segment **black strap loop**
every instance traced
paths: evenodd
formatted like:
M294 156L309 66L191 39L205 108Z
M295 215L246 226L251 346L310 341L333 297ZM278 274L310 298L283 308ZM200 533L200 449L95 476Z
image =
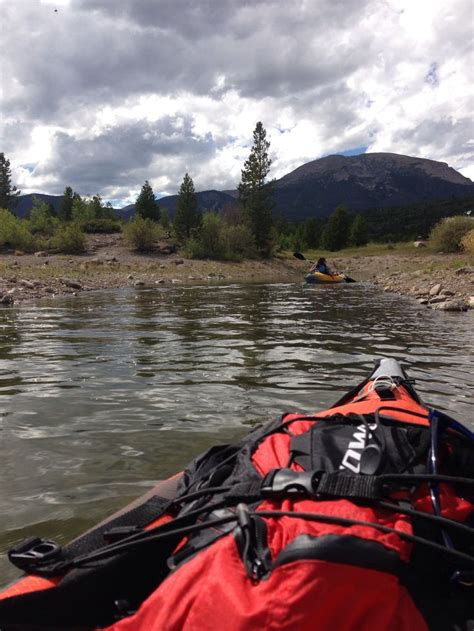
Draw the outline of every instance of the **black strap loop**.
M369 476L351 475L344 472L327 473L319 471L311 471L297 472L290 469L272 469L265 477L261 484L260 493L263 498L275 499L298 496L313 497L342 497L352 499L380 499L386 495L388 490L387 485L377 476Z

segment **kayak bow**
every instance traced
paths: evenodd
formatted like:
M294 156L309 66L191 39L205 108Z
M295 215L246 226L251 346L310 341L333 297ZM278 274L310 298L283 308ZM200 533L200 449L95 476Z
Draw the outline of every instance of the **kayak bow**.
M197 458L182 472L157 486L141 498L64 547L37 537L16 545L9 553L10 560L26 574L0 595L0 626L1 630L106 628L110 631L176 631L186 628L216 630L225 619L228 631L263 628L311 630L318 619L317 630L391 628L401 631L462 628L472 614L473 549L474 477L473 432L445 414L428 407L417 394L410 379L396 359L381 359L369 376L329 408L309 415L292 413L252 431L240 444L215 446Z

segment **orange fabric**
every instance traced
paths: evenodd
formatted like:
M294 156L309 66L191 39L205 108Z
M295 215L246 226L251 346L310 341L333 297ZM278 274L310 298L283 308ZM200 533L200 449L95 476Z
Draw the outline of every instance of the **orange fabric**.
M107 631L203 631L224 628L228 631L239 631L259 629L286 631L309 631L316 628L320 631L354 631L370 629L396 629L400 631L423 631L427 626L407 592L394 575L352 565L314 560L300 560L275 568L267 579L255 583L248 579L233 536L227 535L189 561L179 570L170 575L164 582L142 605L136 615L112 625ZM408 562L412 546L394 533L386 533L369 526L353 525L349 527L290 517L266 518L268 546L273 560L289 544L302 534L317 537L332 534L375 541L398 554L402 561ZM274 510L316 513L376 523L411 534L412 528L408 516L366 506L358 506L346 499L322 501L306 499L263 501L257 511ZM253 465L262 476L272 469L287 466L291 436L287 434L278 433L270 436L258 446L252 458ZM390 407L403 407L426 415L426 410L412 401L407 392L399 393L397 388L397 400L389 403ZM314 422L307 420L295 421L287 426L292 436L309 431ZM376 393L371 393L357 406L371 412L383 403ZM354 411L353 405L330 409L316 415L323 416ZM390 412L390 416L413 419L405 414ZM295 413L284 418L286 422L300 417ZM415 418L415 423L424 423L423 419Z
M256 629L268 631L364 631L368 629L407 631L427 631L427 625L406 590L392 574L348 564L308 559L294 561L273 569L268 578L255 582L248 578L234 538L230 533L223 537L188 561L183 567L171 574L142 604L135 614L107 627L108 631L211 631L219 628L228 631L250 631ZM409 561L412 546L394 533L384 533L371 526L327 524L294 517L266 518L268 546L273 560L289 544L302 534L318 537L331 534L377 542L387 550L395 552L405 562ZM274 510L317 513L376 523L407 533L413 532L410 519L404 515L367 506L359 506L346 499L333 500L288 499L281 501L263 501L257 511ZM364 399L320 412L315 416L324 417L339 413L372 413L379 407L399 408L400 412L382 410L382 414L416 425L428 425L426 409L412 400L403 386L394 389L396 401L383 401L366 386ZM287 466L291 436L282 432L270 436L259 445L251 459L256 469L262 476L272 469ZM451 495L449 485L440 485L443 515L463 521L472 510L472 504ZM21 593L53 587L57 581L28 577L10 588L18 587L16 593L3 592L3 598ZM432 511L425 484L413 499L415 507ZM297 435L309 430L313 421L297 420L289 425L290 434ZM146 527L151 528L172 519L168 514ZM426 418L415 417L401 410L412 410ZM301 415L294 414L286 416L285 421L296 419Z
M401 421L413 424L427 426L428 424L428 416L427 409L422 405L415 402L403 386L399 386L393 390L397 400L391 401L389 400L385 401L381 400L377 393L373 390L367 393L365 397L358 401L356 400L344 405L317 412L317 416L330 416L337 413L345 415L351 413L364 414L373 413L379 408L384 407L406 409L424 416L427 420L402 412L404 411L397 412L381 410L381 414L395 418ZM370 384L363 390L367 391Z
M214 631L219 628L228 631L262 630L269 631L366 631L370 629L406 631L426 631L427 627L408 594L394 576L373 570L315 560L302 560L276 568L267 580L254 583L246 576L232 537L226 537L187 563L186 570L174 573L144 602L137 614L107 627L107 631Z
M54 587L61 581L60 577L49 579L31 575L21 579L10 586L0 593L0 600L32 592L49 589Z

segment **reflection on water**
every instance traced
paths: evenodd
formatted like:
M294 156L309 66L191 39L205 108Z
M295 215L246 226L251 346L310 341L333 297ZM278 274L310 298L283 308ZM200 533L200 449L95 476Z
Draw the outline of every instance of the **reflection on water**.
M322 287L288 285L235 285L101 292L16 310L0 311L0 512L0 553L24 537L38 534L66 541L143 491L159 479L167 477L212 443L236 440L254 424L292 410L314 411L334 403L344 392L366 376L376 358L386 355L402 359L423 398L468 423L474 377L471 372L474 314L449 314L421 309L411 301L361 285ZM17 575L0 557L0 586Z

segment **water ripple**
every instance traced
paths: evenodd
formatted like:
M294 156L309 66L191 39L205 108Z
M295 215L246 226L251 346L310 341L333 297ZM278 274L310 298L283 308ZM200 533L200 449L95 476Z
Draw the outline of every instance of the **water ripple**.
M311 411L327 407L367 375L376 359L386 355L402 360L423 399L472 424L474 311L463 315L428 311L401 297L381 293L364 284L327 288L290 284L272 285L135 289L81 295L74 299L56 300L53 305L0 311L0 458L3 466L0 481L0 550L25 536L52 528L60 540L74 535L153 483L181 468L192 456L216 442L234 441L255 424L294 410ZM0 558L0 574L14 575Z

